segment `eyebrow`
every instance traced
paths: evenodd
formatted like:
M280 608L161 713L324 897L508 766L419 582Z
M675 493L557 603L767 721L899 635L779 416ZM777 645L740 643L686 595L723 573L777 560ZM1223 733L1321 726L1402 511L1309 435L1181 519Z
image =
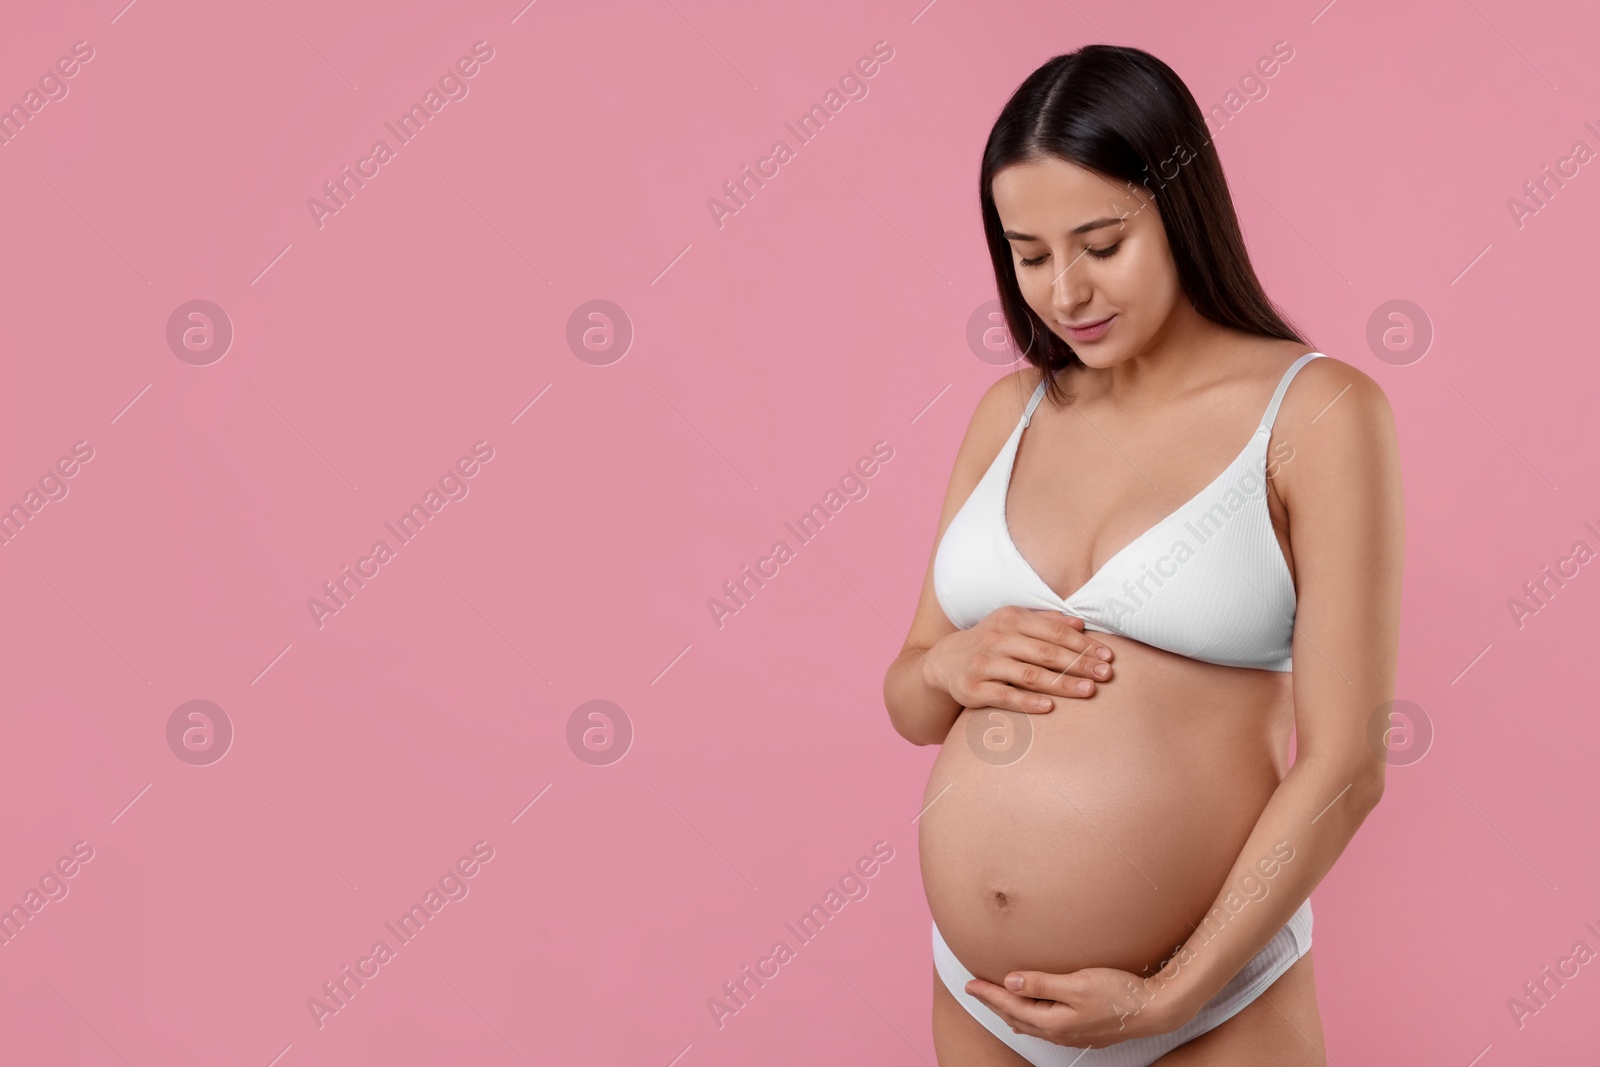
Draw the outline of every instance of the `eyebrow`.
M1069 232L1069 236L1078 235L1110 225L1121 225L1124 219L1113 216L1106 216L1089 221L1076 227ZM1003 231L1003 236L1009 240L1028 241L1038 241L1043 239L1036 236L1021 233L1008 229Z

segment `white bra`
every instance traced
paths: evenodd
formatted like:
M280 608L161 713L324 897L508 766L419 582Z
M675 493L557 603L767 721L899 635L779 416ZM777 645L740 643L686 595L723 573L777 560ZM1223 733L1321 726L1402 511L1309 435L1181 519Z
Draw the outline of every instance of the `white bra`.
M1059 611L1082 618L1086 630L1117 634L1169 652L1210 663L1283 672L1292 668L1291 645L1297 600L1292 578L1273 530L1266 499L1266 453L1273 423L1288 385L1303 365L1323 354L1314 352L1301 356L1283 375L1253 437L1239 454L1208 486L1111 557L1071 597L1060 598L1021 555L1006 526L1005 502L1019 441L1045 391L1044 380L1035 390L1018 425L947 528L934 554L934 591L941 608L957 628L969 628L998 607L1012 605Z

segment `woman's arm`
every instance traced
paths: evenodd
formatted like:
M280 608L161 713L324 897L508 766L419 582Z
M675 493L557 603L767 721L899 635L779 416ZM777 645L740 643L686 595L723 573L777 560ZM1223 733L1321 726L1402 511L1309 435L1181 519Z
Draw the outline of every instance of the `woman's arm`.
M1084 633L1082 620L1057 612L1015 608L998 609L964 633L947 618L934 593L933 572L937 549L950 522L978 484L1021 418L1026 402L1041 376L1031 367L1000 378L980 400L954 463L919 600L904 646L886 672L883 699L896 732L916 745L942 744L963 709L962 698L971 706L1006 707L1032 714L1046 713L1059 704L1034 704L1040 698L1087 698L1097 690L1091 671L1102 665L1110 677L1112 652ZM944 640L960 632L962 636L951 643Z
M1227 921L1203 924L1148 986L1174 1028L1194 1016L1288 921L1341 854L1383 793L1386 764L1381 746L1373 747L1369 725L1393 697L1396 671L1403 554L1403 507L1397 438L1388 401L1376 383L1357 369L1329 358L1312 361L1286 396L1273 436L1293 447L1292 460L1280 466L1272 483L1287 511L1298 598L1293 643L1293 696L1297 737L1296 759L1257 822L1210 913Z
M1038 379L1037 371L1027 368L998 379L979 400L954 462L915 612L903 648L887 670L884 682L884 700L894 730L915 745L941 744L963 708L949 695L948 681L932 677L924 654L938 641L957 629L944 613L933 590L933 562L946 528L995 458L1025 406L1029 393Z
M918 745L942 744L962 709L956 701L950 698L946 689L930 684L923 669L922 659L928 646L918 646L912 637L887 670L884 685L884 701L896 732L912 743Z

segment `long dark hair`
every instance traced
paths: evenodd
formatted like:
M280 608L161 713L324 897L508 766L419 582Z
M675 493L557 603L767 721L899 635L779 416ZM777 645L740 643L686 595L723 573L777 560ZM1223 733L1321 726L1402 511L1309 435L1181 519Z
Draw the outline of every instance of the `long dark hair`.
M1254 334L1305 343L1266 295L1249 260L1222 167L1200 108L1180 78L1164 62L1139 49L1096 44L1054 57L1028 76L1008 101L993 126L983 154L979 183L982 218L1006 326L1024 358L1043 372L1054 404L1067 400L1056 379L1058 370L1082 364L1070 346L1038 319L1023 299L1016 277L1012 248L1003 233L990 186L995 174L1006 166L1056 157L1114 179L1143 186L1156 203L1183 290L1204 318Z

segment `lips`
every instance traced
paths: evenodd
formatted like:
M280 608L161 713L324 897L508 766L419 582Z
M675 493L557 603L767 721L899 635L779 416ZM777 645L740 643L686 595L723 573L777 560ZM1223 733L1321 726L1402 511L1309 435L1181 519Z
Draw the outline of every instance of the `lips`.
M1095 340L1102 336L1109 327L1113 324L1116 317L1115 312L1113 315L1078 326L1068 325L1064 326L1071 339L1086 342Z

